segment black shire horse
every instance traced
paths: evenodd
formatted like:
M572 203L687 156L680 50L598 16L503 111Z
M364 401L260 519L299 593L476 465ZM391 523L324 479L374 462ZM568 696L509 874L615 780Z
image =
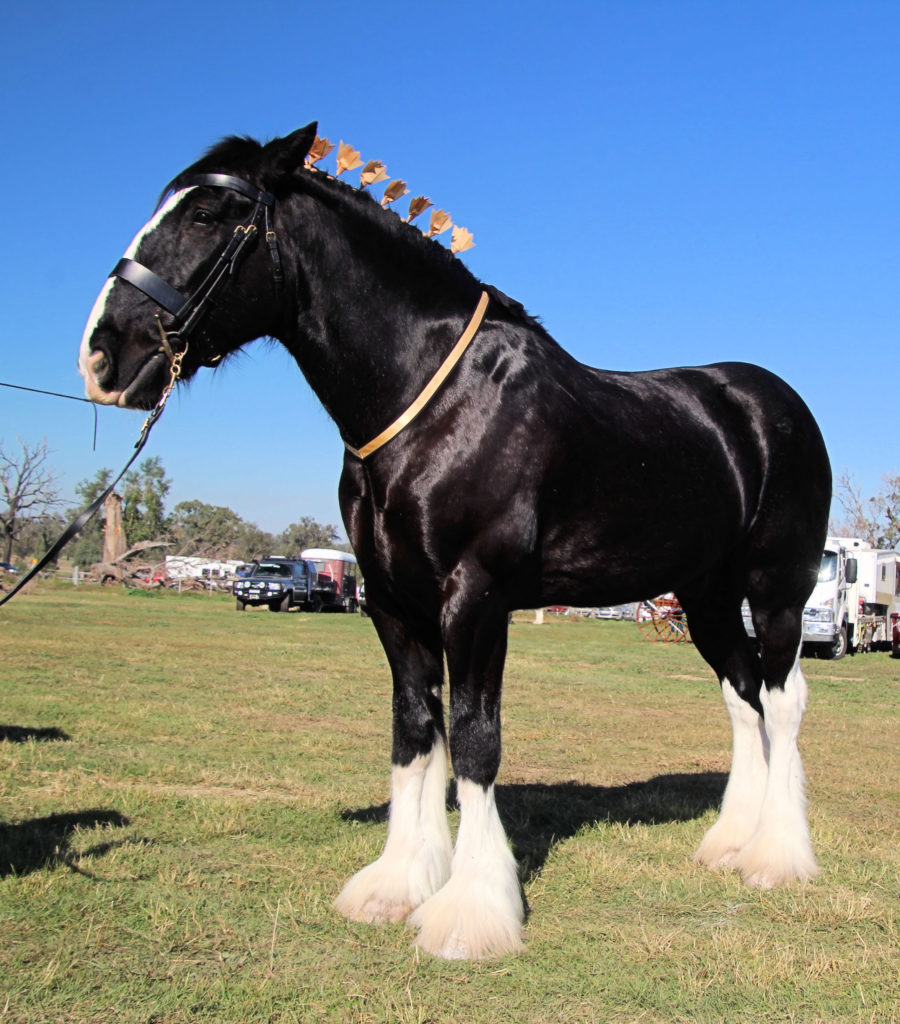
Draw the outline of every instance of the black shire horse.
M347 443L339 494L344 523L366 580L368 604L393 677L393 742L389 832L382 856L349 880L335 905L351 920L411 920L421 947L443 958L486 958L517 951L522 945L523 903L517 869L495 806L494 785L501 757L500 708L509 611L553 604L610 605L674 590L686 612L696 646L720 679L734 734L732 767L720 814L696 854L704 864L737 867L750 884L766 887L815 875L797 737L808 691L798 661L803 604L814 584L825 537L831 485L827 455L817 425L799 397L780 379L753 365L734 363L633 373L599 371L576 362L516 302L477 281L458 258L361 192L303 164L317 131L314 124L264 145L245 138L227 138L172 181L155 213L109 278L86 326L79 360L89 397L100 403L151 409L171 380L176 360L183 380L262 335L278 339L290 351ZM462 815L454 848L446 820L446 740L442 696L445 658L449 677L449 748ZM742 626L742 599L750 600L759 653Z

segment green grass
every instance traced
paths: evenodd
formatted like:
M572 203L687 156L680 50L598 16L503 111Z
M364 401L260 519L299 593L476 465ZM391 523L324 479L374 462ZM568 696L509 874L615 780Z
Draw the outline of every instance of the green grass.
M829 662L804 661L812 696L800 741L807 769L812 834L824 871L815 883L771 892L750 891L731 872L711 873L692 864L691 855L713 819L729 763L730 730L715 680L692 647L650 644L628 623L550 621L537 628L523 614L512 628L504 704L504 755L497 802L521 866L530 913L523 956L482 964L442 963L416 951L408 927L347 924L330 907L346 877L379 854L386 830L390 713L389 671L369 621L355 617L237 613L226 597L128 594L118 589L43 585L0 610L0 963L0 1022L109 1022L114 1024L472 1022L896 1022L900 1016L898 800L900 664L881 653Z

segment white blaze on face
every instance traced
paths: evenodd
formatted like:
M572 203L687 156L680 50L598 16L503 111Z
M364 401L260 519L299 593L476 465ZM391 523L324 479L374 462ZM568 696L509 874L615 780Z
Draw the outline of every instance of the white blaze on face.
M117 278L109 277L105 283L93 306L83 334L79 355L78 368L86 383L86 394L89 399L109 404L114 403L119 395L115 392L105 392L96 384L90 362L90 340L106 309L107 303L112 290L118 282ZM173 193L159 208L152 217L141 229L134 238L124 254L125 258L134 259L139 248L143 241L161 222L194 188L186 188Z

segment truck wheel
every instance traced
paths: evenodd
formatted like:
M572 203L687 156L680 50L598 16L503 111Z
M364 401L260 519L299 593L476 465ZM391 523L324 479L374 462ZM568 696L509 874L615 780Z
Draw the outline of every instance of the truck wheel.
M848 636L847 625L845 622L831 645L824 648L824 657L828 660L840 660L848 653Z
M247 606L245 602L238 598L236 601L236 610L240 612L245 611Z

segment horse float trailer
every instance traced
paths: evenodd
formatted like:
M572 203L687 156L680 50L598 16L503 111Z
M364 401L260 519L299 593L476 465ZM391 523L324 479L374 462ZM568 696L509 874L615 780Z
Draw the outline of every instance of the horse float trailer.
M357 563L354 555L346 552L325 548L309 548L301 552L301 558L312 564L315 568L317 576L316 590L323 607L340 611L355 612L359 604L357 577Z

